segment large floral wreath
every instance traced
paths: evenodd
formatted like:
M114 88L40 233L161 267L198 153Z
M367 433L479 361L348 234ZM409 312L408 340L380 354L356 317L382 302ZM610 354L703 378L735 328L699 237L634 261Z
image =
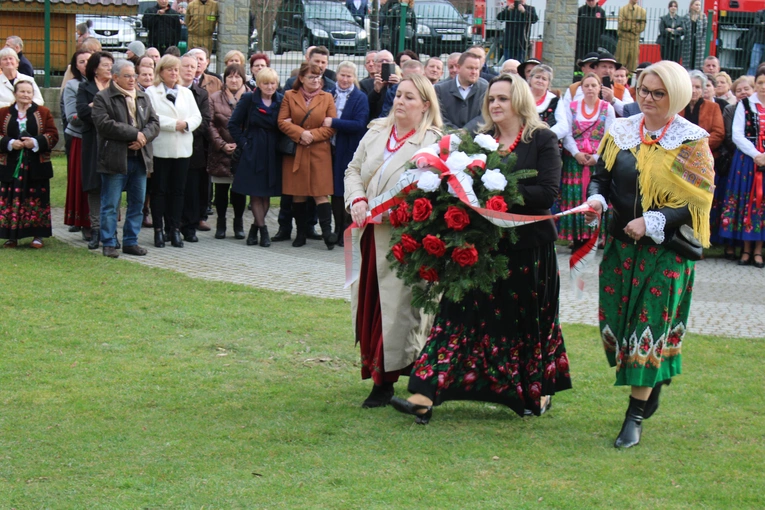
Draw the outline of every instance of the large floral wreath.
M477 289L489 293L497 280L507 278L508 258L496 251L503 237L515 242L515 233L500 221L492 222L493 213L505 213L516 204L523 205L523 199L518 190L517 181L536 175L536 170L514 171L516 159L515 154L505 157L498 152L499 143L489 135L481 134L472 139L464 135L450 134L443 137L438 143L417 152L400 180L413 183L402 188L398 205L389 211L392 228L392 248L387 256L397 274L413 291L412 306L436 313L441 294L452 301L458 301L469 291Z

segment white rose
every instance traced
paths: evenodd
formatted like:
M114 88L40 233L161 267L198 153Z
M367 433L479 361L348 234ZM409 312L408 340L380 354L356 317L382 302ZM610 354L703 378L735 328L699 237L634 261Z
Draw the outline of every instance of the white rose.
M473 160L478 160L484 163L486 163L487 159L487 155L483 154L472 154L468 156Z
M445 163L452 173L464 171L467 167L473 160L468 155L461 151L451 153Z
M415 153L412 159L417 167L417 168L421 169L428 168L430 165L427 163L426 158L420 157L421 156L427 154L432 156L438 158L437 147L430 146L419 150Z
M474 142L484 149L492 152L497 150L500 144L491 136L483 133L475 136Z
M485 172L481 179L485 186L487 190L494 191L503 191L507 185L507 180L503 174L497 169L490 169Z
M473 180L471 176L464 172L454 172L455 178L456 176L463 189L469 196L473 189ZM449 183L448 187L448 191L451 195L456 197L457 195L455 191Z
M461 139L460 138L457 134L451 132L450 137L450 148L449 146L450 153L456 151L461 143Z
M432 192L436 191L439 187L441 182L441 178L434 173L429 171L424 171L419 177L417 183L417 187L422 190L426 192Z

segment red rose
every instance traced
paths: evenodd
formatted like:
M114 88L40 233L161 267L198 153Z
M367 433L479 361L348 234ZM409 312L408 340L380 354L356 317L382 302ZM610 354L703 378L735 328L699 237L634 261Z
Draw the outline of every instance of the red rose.
M468 245L464 248L455 248L452 253L452 259L456 262L462 267L474 265L478 260L478 253L473 245Z
M439 279L437 271L435 269L426 267L427 266L421 266L419 270L419 274L422 279L426 281L433 282L438 281Z
M411 220L411 216L409 212L408 205L406 202L402 202L396 209L391 210L390 215L390 222L393 227L398 227L407 223Z
M441 257L445 254L446 250L446 246L444 242L439 238L433 235L428 234L422 241L422 245L428 254L433 255L437 257Z
M402 234L401 239L401 244L405 252L410 253L415 251L422 245L415 239L407 234Z
M461 208L454 206L449 206L444 216L447 226L452 229L457 231L461 231L470 223L470 219L466 211Z
M403 264L405 263L404 254L404 250L401 244L397 243L392 246L391 250L394 256L399 263Z
M419 198L414 201L413 212L412 216L415 221L420 222L426 221L430 216L432 212L433 208L431 203L429 199L423 198Z
M486 208L490 210L501 212L505 212L509 209L503 197L498 195L491 198L486 202Z

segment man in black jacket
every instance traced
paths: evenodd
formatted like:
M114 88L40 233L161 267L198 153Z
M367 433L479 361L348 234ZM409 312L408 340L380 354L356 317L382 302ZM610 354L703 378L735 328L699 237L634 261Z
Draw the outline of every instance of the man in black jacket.
M10 48L16 51L19 61L18 72L25 75L34 77L34 70L29 60L23 54L23 40L18 36L12 35L7 38L5 46Z
M504 47L504 55L505 59L515 59L522 62L527 60L530 35L531 25L537 22L539 18L534 7L526 4L526 0L516 0L498 13L497 20L505 22Z
M112 67L112 81L109 87L99 92L93 99L92 116L98 136L97 172L101 175L101 194L100 225L104 256L116 259L119 255L116 248L117 217L123 189L127 191L128 205L124 223L122 253L139 256L146 255L147 250L137 244L143 217L142 211L145 195L147 173L152 172L153 162L152 140L159 134L159 120L148 97L136 87L136 76L133 62L119 58Z
M148 31L148 46L152 46L158 49L160 54L164 54L168 47L177 45L181 38L181 31L180 14L168 5L169 0L157 0L157 5L146 10L141 22Z
M586 0L586 4L582 6L578 9L576 44L576 51L575 60L578 60L588 53L598 51L601 36L605 33L606 27L606 13L604 9L598 5L598 0Z

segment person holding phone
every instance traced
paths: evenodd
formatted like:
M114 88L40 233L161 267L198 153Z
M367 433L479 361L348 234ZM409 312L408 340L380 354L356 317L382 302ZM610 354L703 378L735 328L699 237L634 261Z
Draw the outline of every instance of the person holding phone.
M368 95L370 118L378 118L382 112L388 88L399 83L401 79L397 73L393 54L386 50L382 50L375 55L375 67L373 88Z
M51 151L58 141L59 135L50 110L33 102L35 88L30 80L22 79L13 84L15 103L0 109L0 239L5 239L4 248L15 248L21 238L34 237L30 247L38 249L43 247L42 239L52 236L50 205L50 179L54 176L51 161Z
M595 72L600 76L602 83L602 87L601 98L613 105L615 112L617 116L623 116L624 105L634 102L626 85L614 82L613 76L616 70L623 68L622 64L618 62L614 56L607 52L602 52L599 56L597 67Z

